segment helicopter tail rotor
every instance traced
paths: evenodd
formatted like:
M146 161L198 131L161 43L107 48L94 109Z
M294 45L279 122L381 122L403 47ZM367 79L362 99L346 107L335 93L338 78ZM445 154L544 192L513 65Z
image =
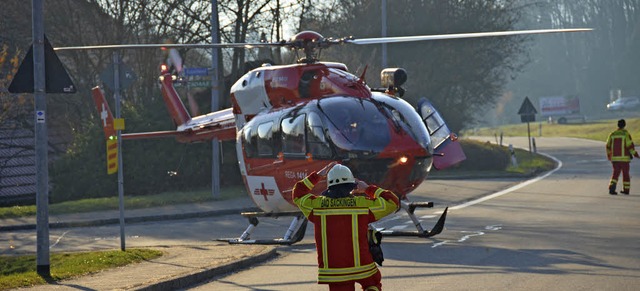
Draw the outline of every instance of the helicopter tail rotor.
M183 61L179 53L176 48L170 48L168 51L167 61L167 65L169 66L173 66L178 74L180 74L183 70Z

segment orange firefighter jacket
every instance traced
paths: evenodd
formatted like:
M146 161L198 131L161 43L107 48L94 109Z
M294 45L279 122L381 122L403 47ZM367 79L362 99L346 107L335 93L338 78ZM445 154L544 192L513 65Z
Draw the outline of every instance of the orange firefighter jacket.
M606 143L606 147L607 155L611 161L624 162L629 162L631 158L630 155L636 155L634 144L630 135L628 131L620 128L615 131L611 132L607 139Z
M367 278L377 273L377 268L369 250L367 236L368 224L378 220L396 211L400 205L397 196L390 191L371 185L365 190L366 196L351 196L343 198L331 198L310 193L321 177L315 172L295 184L292 195L293 200L308 220L314 223L318 265L318 283L327 283L342 282Z

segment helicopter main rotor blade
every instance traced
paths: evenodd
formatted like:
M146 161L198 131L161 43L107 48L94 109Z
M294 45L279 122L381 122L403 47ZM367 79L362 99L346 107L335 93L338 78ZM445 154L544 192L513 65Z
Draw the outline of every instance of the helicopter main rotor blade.
M499 36L524 35L529 34L557 33L564 32L577 32L590 31L593 29L587 28L577 28L573 29L552 29L530 30L509 31L493 32L467 33L452 34L432 35L413 36L395 37L364 38L362 39L348 39L344 40L344 43L349 43L361 45L370 44L395 43L402 42L424 41L429 40L461 39L466 38L492 37Z
M230 44L133 44L111 45L76 46L72 47L58 47L53 49L57 51L68 50L85 50L108 49L140 49L163 48L247 48L270 47L276 47L286 45L285 43L234 43Z
M58 47L53 49L58 51L69 50L86 50L109 49L133 49L172 48L249 48L272 47L281 47L285 46L295 49L304 49L307 53L311 54L315 49L326 48L332 45L347 43L360 45L390 43L408 42L434 40L456 39L505 36L535 34L571 32L582 32L594 30L589 28L576 28L572 29L551 29L529 30L490 32L429 35L394 37L387 37L356 39L351 37L339 39L324 38L319 34L315 33L311 35L306 35L310 32L303 32L300 38L289 41L246 43L199 44L139 44L105 45L80 46L68 47ZM314 60L309 54L306 59Z

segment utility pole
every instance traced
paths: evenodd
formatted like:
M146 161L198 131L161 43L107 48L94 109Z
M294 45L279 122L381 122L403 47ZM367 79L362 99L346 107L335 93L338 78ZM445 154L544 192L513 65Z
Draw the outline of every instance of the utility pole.
M385 0L381 0L381 16L382 22L381 33L381 37L386 37L387 35L387 1ZM382 47L382 69L386 68L387 66L387 44L383 42Z
M118 179L119 207L120 240L121 247L121 251L125 251L126 249L124 207L124 192L123 183L124 185L123 170L122 147L121 130L117 129L116 135L117 139L117 150L118 168L117 179ZM121 96L120 73L120 58L117 51L113 53L112 57L114 65L114 87L115 109L115 116L116 120L120 120L121 116Z
M219 109L220 91L220 80L219 75L222 71L219 65L219 48L212 48L212 62L211 97L211 111L214 112ZM217 138L212 138L212 194L214 198L220 198L220 144ZM212 0L211 31L212 44L216 44L219 43L218 33L219 27L217 0Z
M46 117L46 90L45 67L44 42L43 0L32 0L32 26L33 48L33 59L35 110L35 119L34 117L35 131L36 198L37 258L37 272L41 277L50 278L49 226L48 207L48 147Z

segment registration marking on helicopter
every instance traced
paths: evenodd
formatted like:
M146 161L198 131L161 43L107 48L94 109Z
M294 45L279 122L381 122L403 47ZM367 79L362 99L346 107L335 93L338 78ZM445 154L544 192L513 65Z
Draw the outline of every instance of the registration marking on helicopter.
M288 171L284 171L284 174L285 178L301 180L308 176L307 172L302 172L290 171L286 170Z
M276 76L271 80L270 85L272 88L281 87L286 87L289 78L286 76Z

